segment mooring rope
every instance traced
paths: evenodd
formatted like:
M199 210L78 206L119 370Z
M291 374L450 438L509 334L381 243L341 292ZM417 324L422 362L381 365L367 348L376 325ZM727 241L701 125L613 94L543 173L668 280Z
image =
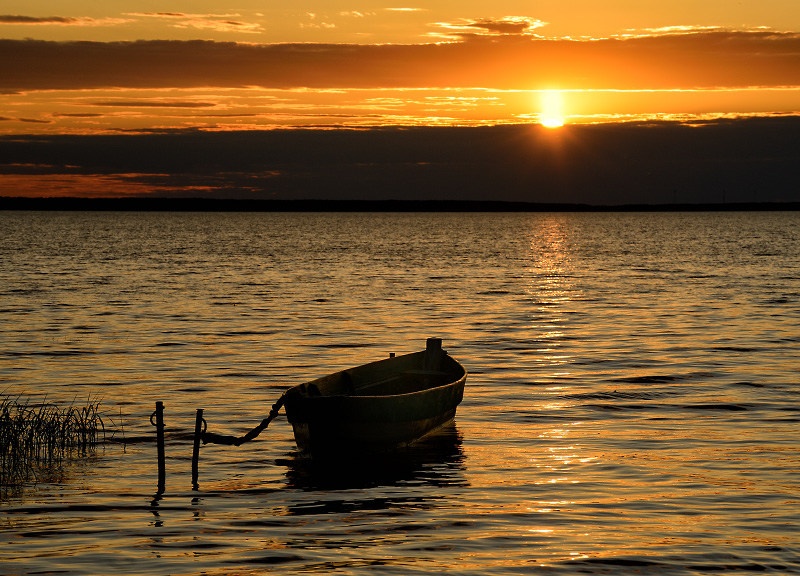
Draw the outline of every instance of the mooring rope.
M225 435L204 431L200 434L203 444L211 443L227 445L239 446L256 438L269 424L278 415L280 408L284 405L285 396L285 392L274 405L266 418L262 420L260 424L244 435L240 437Z

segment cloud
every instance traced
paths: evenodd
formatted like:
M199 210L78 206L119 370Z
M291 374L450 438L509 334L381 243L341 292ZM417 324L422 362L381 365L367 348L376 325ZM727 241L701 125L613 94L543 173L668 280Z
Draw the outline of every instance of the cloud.
M56 17L58 16L48 17L34 17L18 15L0 15L0 23L7 24L73 24L79 22L79 18Z
M126 15L136 16L162 18L173 19L190 19L194 18L211 19L226 19L241 16L237 13L227 14L200 14L176 12L133 12Z
M38 118L12 117L0 116L0 122L19 122L26 123L47 124L51 123L51 120Z
M320 24L312 23L308 24L304 23L300 23L300 28L308 28L317 29L328 28L328 29L332 28L336 28L336 25L332 23L322 22Z
M730 32L718 31L588 41L544 39L524 34L475 34L458 42L406 45L307 44L253 44L205 41L55 42L32 40L0 40L0 92L60 89L119 88L259 87L285 89L480 87L502 89L539 89L557 87L564 89L672 89L763 86L800 86L800 34L769 31ZM484 21L482 30L489 30L490 23Z
M641 37L665 35L703 33L716 32L724 32L725 28L714 26L674 25L676 26L670 26L654 28L636 29L627 29L620 37Z
M533 30L548 24L540 20L524 17L509 16L504 18L494 19L463 19L449 23L437 23L433 25L445 30L447 36L455 38L466 37L474 35L485 35L504 34L513 35L532 34Z
M194 19L185 21L175 25L176 28L192 28L204 30L212 30L220 32L262 33L263 29L261 25L256 23L247 23L239 21L227 20L214 20Z
M29 25L47 25L70 26L113 26L133 21L129 19L113 18L96 19L88 17L63 17L59 16L43 17L35 17L19 15L0 15L0 24Z
M152 100L107 100L93 102L90 104L94 106L111 107L124 107L128 108L133 107L160 108L204 108L217 106L212 102L182 101Z
M258 23L250 23L232 19L240 17L240 14L199 14L175 12L144 12L142 13L128 13L128 15L142 17L167 19L174 21L172 27L181 29L192 28L202 30L212 30L222 32L263 33L263 27Z
M55 113L52 117L61 118L101 118L105 116L104 114L96 113Z
M654 28L634 29L628 29L616 37L622 38L639 38L659 36L702 34L716 33L723 34L732 32L732 30L719 26L679 25L674 25ZM769 32L770 28L761 26L755 27L747 27L737 30L740 32Z

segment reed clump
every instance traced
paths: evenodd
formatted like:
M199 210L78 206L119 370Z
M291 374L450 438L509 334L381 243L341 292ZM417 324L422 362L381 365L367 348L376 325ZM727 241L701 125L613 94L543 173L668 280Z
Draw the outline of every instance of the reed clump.
M105 432L102 418L99 412L99 400L90 399L83 405L60 406L45 402L34 402L29 399L0 394L0 486L7 487L36 480L38 470L52 470L69 457L89 455Z

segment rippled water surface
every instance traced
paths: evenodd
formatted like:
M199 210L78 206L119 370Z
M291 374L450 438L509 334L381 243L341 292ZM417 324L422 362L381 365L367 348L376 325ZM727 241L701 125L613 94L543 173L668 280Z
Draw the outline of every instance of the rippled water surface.
M166 492L156 494L156 451L153 443L105 444L88 457L74 458L33 485L8 489L0 506L0 572L82 574L432 573L475 574L711 574L733 572L800 574L800 213L431 214L224 214L3 212L0 216L0 392L64 403L99 397L107 428L129 437L155 435L148 420L157 400L163 401L168 429ZM202 446L197 491L191 487L191 442L180 435L193 429L195 410L202 407L211 430L239 435L261 420L283 389L345 367L420 348L433 334L471 372L455 422L408 451L380 459L324 465L299 457L283 414L255 442L238 447Z

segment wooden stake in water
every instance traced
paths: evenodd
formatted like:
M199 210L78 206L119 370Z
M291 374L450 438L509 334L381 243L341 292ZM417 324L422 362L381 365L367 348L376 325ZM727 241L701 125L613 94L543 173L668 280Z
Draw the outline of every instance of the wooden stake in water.
M158 494L163 493L165 489L165 461L164 438L163 402L157 401L155 410L150 419L151 423L156 427L157 441L158 476ZM157 419L153 423L153 415Z
M192 460L192 485L194 490L198 490L198 466L200 442L204 429L203 409L197 409L196 414L196 420L194 436Z

